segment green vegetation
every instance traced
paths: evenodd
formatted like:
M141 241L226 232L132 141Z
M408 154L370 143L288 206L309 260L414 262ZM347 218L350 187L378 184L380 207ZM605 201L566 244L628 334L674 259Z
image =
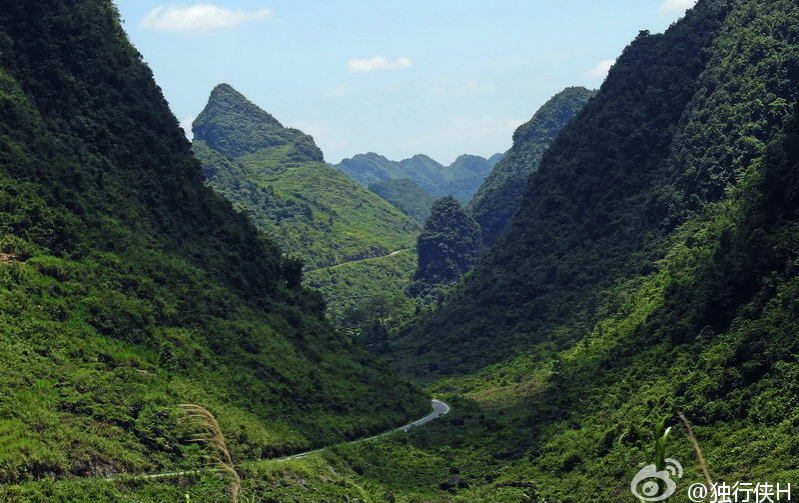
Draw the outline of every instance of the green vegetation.
M316 147L311 137L295 129L285 128L273 117L256 106L228 85L222 84L215 88L204 111L194 122L194 152L203 164L203 171L211 186L249 216L257 227L271 237L288 254L301 258L310 269L314 269L381 255L412 246L419 231L418 225L395 208L342 174L324 164L321 151Z
M404 213L412 218L422 226L430 215L435 198L423 190L415 183L409 179L393 179L373 183L368 186L369 190L373 192L388 202L394 205Z
M422 305L417 299L411 299L404 290L391 293L379 293L345 310L338 320L338 326L346 333L357 340L374 354L379 354L386 351L387 343L399 330L412 321Z
M0 404L0 499L24 502L171 501L229 502L229 481L201 472L174 481L141 479L97 480L99 476L201 467L209 448L190 440L194 432L175 403L200 403L217 417L244 493L265 501L558 502L631 501L630 483L642 467L674 457L686 470L672 501L685 501L688 486L704 480L797 483L799 372L799 7L794 0L703 0L661 36L642 32L620 57L600 90L561 131L532 173L518 211L493 248L441 300L422 309L396 289L414 260L411 251L310 272L334 307L342 332L331 330L320 294L301 288L301 264L280 251L204 184L198 164L137 53L128 44L110 2L48 0L10 4L0 11L0 348L4 366ZM324 166L308 137L286 129L223 86L218 100L198 122L205 136L194 146L214 175L230 181L237 172L267 177ZM476 263L480 240L479 226L453 197L437 200L419 243L419 280L448 285ZM367 343L452 406L453 413L411 433L344 445L285 462L261 459L368 434L427 411L427 399L352 341ZM535 120L517 135L512 155L535 155L541 148ZM237 135L235 123L209 119L220 110L252 118L253 134ZM430 167L430 160L418 155L413 165ZM705 461L697 461L694 442L701 444ZM254 192L272 198L268 186Z
M514 145L496 165L469 203L469 207L481 228L483 245L488 248L495 243L521 205L529 176L538 168L544 153L563 127L571 121L596 92L580 87L570 87L554 96L538 110L530 121L518 128L514 134Z
M181 501L186 491L201 502L225 492L224 485L201 477L198 487L162 489L140 481L117 485L77 478L171 470L201 466L203 452L174 404L200 403L217 416L235 460L259 459L376 432L422 414L430 406L425 396L329 326L320 294L300 288L298 265L205 185L199 165L140 55L129 45L111 1L6 2L0 10L0 349L3 370L0 416L0 499L7 501L122 501L121 493L152 501ZM307 144L289 156L314 155ZM224 148L246 148L242 140Z
M391 255L342 264L328 268L318 269L307 273L305 283L308 287L320 290L328 306L328 313L334 323L340 327L346 313L372 302L376 298L381 298L404 292L410 284L418 263L415 250L409 249Z
M752 146L778 134L790 107L776 108L765 103L794 102L797 82L776 69L784 65L790 33L780 20L776 29L756 24L770 43L751 49L765 54L752 66L735 44L751 27L736 27L738 12L755 8L747 3L736 8L722 1L707 1L661 36L642 32L622 54L601 89L551 145L529 183L522 206L503 237L440 311L433 313L396 345L394 360L407 371L424 376L429 363L436 362L442 374L464 374L513 357L533 345L552 342L559 348L571 347L616 305L612 287L651 274L676 238L673 229L689 217L687 204L701 200L698 194L683 194L684 177L701 168L720 171L716 179L740 178L740 165L748 166L763 149ZM686 129L695 130L701 122L712 126L722 118L729 124L730 136L718 136L735 164L720 165L716 156L702 157L705 147L687 140ZM761 101L768 111L757 124L757 138L747 126L750 112ZM724 106L710 107L702 97L711 89L728 101ZM740 81L764 83L757 94ZM727 119L731 108L745 114L735 120ZM691 151L697 160L692 166L682 162ZM426 333L437 333L435 340L424 337ZM773 58L764 50L771 46Z
M446 196L435 201L423 231L418 240L418 251L419 263L410 292L414 297L434 297L442 289L453 283L474 266L478 258L481 246L479 226L467 211L451 196Z
M273 117L257 107L228 85L223 84L214 89L205 110L195 121L194 153L203 161L203 170L211 186L248 214L257 227L275 239L285 252L302 260L295 265L307 264L306 286L320 290L328 306L331 319L339 326L344 312L368 301L371 297L388 295L405 290L416 267L415 260L405 251L413 247L420 229L416 223L379 197L323 163L322 156L310 137L297 130L285 128Z
M352 158L343 160L340 164L333 166L364 186L391 180L409 179L436 199L450 194L464 204L468 203L490 172L504 155L497 154L487 159L472 155L461 155L451 165L446 167L424 155L417 155L401 161L393 161L374 153L356 155Z
M468 486L457 485L450 494L417 495L409 483L385 482L398 490L396 501L505 501L505 489L519 490L506 501L631 501L630 483L638 471L664 452L651 433L662 417L669 416L660 433L671 427L666 455L683 463L685 474L672 501L685 501L689 484L706 481L686 430L677 418L680 411L692 422L713 480L795 483L797 409L793 395L799 349L795 335L799 323L796 231L799 224L799 112L796 105L799 94L799 6L789 1L705 0L662 35L643 33L624 51L600 91L554 141L531 179L520 211L505 234L442 307L426 316L418 327L387 343L388 354L405 370L429 381L431 391L464 393L476 403L457 403L454 415L416 434L407 445L391 445L387 454L370 459L368 446L358 446L350 465L364 458L372 461L363 478L392 472L394 459L423 458L438 467L444 459L454 464ZM423 443L420 438L439 434L436 443Z

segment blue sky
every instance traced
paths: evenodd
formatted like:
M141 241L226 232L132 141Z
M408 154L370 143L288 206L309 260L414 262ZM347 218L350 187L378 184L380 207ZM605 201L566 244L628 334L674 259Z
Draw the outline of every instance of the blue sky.
M397 160L422 152L446 164L462 153L487 156L510 148L513 129L527 120L550 97L567 86L580 85L595 88L601 84L607 67L642 28L659 33L693 4L695 0L425 0L215 0L171 3L167 0L116 0L130 37L152 69L176 117L187 125L203 109L212 88L220 82L229 83L285 124L312 134L329 162L372 150Z

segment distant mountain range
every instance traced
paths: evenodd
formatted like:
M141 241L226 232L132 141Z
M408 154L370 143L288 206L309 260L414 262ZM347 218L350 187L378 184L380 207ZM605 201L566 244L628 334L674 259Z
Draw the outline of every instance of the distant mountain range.
M504 154L496 154L487 159L479 156L471 155L461 155L450 166L445 166L425 155L421 154L399 161L393 161L381 155L371 152L366 154L359 154L344 160L332 167L344 173L357 182L365 186L390 180L409 179L434 198L451 195L463 204L467 204L497 163L501 160Z

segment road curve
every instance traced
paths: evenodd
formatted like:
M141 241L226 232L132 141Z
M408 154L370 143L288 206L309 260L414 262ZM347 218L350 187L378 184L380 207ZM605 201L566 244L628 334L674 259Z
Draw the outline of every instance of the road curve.
M450 406L438 400L431 400L433 412L422 418L406 425L374 436L336 445L353 444L372 440L389 435L402 432L407 432L414 428L428 423L450 412ZM122 479L154 479L175 477L195 474L205 472L217 472L222 470L214 468L203 469L143 475L134 476L126 475L105 478L104 481L112 481ZM302 458L314 453L325 451L328 447L322 448L281 458L265 459L259 461L284 461Z
M421 419L407 425L394 430L394 432L400 432L398 431L406 432L413 428L426 424L446 414L451 410L450 406L438 400L433 399L432 404L434 410L431 414Z
M393 434L403 432L407 432L414 428L428 423L450 412L450 406L438 400L431 400L434 411L428 415L418 420L401 427L373 436L345 443L346 444L352 444L369 441ZM328 447L280 458L273 459L273 461L283 461L302 458L314 453L321 452L327 449Z

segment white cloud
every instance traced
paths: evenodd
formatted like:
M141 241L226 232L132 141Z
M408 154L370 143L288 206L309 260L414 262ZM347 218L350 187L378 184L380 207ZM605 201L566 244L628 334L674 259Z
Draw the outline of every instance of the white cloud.
M692 8L697 2L697 0L665 0L661 6L659 10L664 11L686 10Z
M585 72L584 76L590 78L598 79L600 78L604 79L607 75L612 66L615 64L615 60L602 60L596 64L593 68Z
M447 93L446 89L440 86L437 86L433 88L432 87L431 92L432 94L442 96L440 95L444 95Z
M356 58L350 60L348 64L349 71L354 72L368 72L380 70L396 70L406 68L413 66L412 60L406 57L399 57L394 60L390 60L383 56L374 56L376 57L362 59Z
M238 9L228 9L205 3L198 3L190 6L183 5L167 6L160 6L153 9L146 15L139 25L140 28L161 31L185 32L194 31L205 31L223 28L227 28L251 21L269 18L273 12L267 8L249 11Z
M341 84L339 85L335 85L328 88L323 91L323 95L329 97L335 97L342 96L348 94L352 91L351 87L345 84Z

